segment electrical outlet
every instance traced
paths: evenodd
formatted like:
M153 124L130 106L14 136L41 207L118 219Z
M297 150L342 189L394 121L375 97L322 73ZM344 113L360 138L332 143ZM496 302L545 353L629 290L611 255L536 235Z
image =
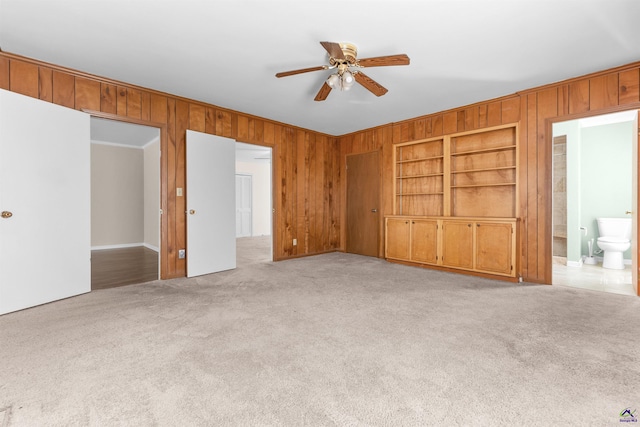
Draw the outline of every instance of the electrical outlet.
M178 251L178 259L184 259L186 255L186 251L185 249L181 249L179 250Z
M297 239L293 239L293 246L297 246Z

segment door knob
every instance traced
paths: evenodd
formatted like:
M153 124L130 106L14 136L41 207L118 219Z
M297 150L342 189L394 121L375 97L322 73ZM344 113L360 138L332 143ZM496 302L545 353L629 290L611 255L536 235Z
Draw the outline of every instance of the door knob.
M189 212L189 214L193 215L197 212L195 210L191 209Z
M1 217L4 218L9 218L13 216L12 212L8 211L2 211L1 213Z
M627 211L624 213L628 215L633 214L633 211Z

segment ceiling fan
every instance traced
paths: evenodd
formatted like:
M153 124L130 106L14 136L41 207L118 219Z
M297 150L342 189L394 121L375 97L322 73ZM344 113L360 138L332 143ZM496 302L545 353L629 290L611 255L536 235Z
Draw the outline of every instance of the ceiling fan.
M349 90L356 81L376 96L383 96L388 90L358 69L363 68L381 66L410 65L410 58L405 54L403 54L357 59L357 47L350 43L337 43L324 41L320 43L328 53L329 65L325 65L277 73L276 78L284 77L309 72L322 70L337 69L336 73L330 75L321 88L314 99L316 101L324 101L332 89Z

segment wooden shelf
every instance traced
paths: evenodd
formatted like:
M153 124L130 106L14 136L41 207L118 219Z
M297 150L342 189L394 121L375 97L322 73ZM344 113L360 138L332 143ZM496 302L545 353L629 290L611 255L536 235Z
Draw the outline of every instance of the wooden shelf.
M439 159L443 159L445 157L442 155L438 155L440 156L435 156L420 158L413 159L401 160L396 161L397 164L401 164L413 162L418 162L422 161Z
M509 182L511 183L499 183L483 184L463 185L452 185L451 188L468 188L487 187L510 186L514 186L517 184L513 182Z
M445 194L442 192L421 192L419 193L401 193L396 195L396 197L412 196L431 195L441 195Z
M508 145L510 146L505 146L489 148L473 150L460 152L452 152L451 154L452 158L454 156L469 155L475 154L495 152L500 151L515 150L516 146L517 145Z
M404 176L396 176L396 179L407 179L416 178L435 177L440 177L444 175L443 173L435 173L433 174L416 175Z
M515 170L517 166L504 166L502 167L483 168L464 170L460 170L456 171L452 170L450 174L470 173L479 172L491 171L506 170Z

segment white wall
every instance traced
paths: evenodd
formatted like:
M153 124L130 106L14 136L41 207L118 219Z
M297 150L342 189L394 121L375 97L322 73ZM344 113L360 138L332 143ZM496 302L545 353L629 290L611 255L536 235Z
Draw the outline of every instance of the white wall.
M146 145L143 150L144 174L144 245L159 252L160 241L160 217L159 213L160 205L160 142L159 139Z
M241 174L253 175L252 186L253 191L252 200L252 212L253 216L252 225L252 235L256 236L271 235L271 220L272 216L271 197L271 164L266 162L236 162L236 173Z
M139 244L143 242L144 236L144 196L143 152L141 149L95 143L91 143L91 243L93 247Z

